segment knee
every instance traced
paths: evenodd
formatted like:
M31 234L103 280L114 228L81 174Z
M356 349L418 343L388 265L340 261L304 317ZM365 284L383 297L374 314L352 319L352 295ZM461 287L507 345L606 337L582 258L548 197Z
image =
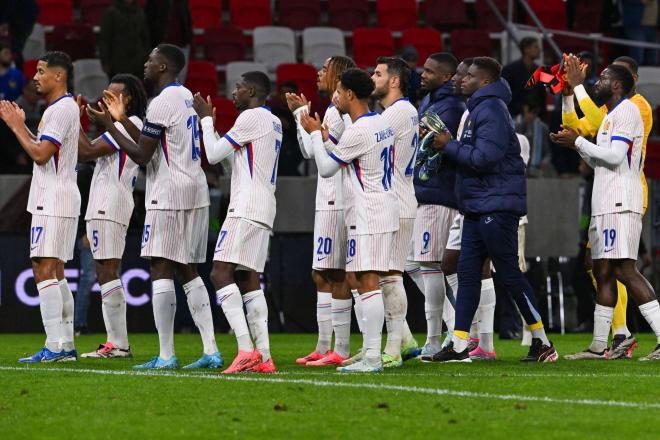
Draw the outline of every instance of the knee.
M210 274L211 281L216 289L220 289L230 284L234 283L233 273L233 269L229 268L224 265L215 263Z
M455 262L450 259L444 259L441 263L441 269L445 276L450 275L456 273L456 266Z
M615 278L621 282L621 283L626 284L635 276L636 268L634 265L618 265L614 267L614 274Z
M114 265L109 263L104 264L100 263L97 263L96 268L96 273L98 281L102 285L119 278L119 269L118 265Z
M32 265L35 282L38 283L50 279L57 279L57 273L55 265L43 260L39 261L33 260Z

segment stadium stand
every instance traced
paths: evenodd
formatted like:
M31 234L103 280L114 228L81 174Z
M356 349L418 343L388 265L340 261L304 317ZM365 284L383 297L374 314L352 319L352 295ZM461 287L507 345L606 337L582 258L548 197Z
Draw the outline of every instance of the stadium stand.
M46 43L45 30L43 25L36 23L30 35L26 41L24 48L22 53L25 60L36 59L40 58L46 51Z
M199 36L199 44L204 48L204 59L215 63L221 65L227 64L229 62L242 60L245 58L246 48L245 39L242 30L232 27L221 27L217 28L206 29L204 33Z
M639 79L637 85L637 92L643 95L649 102L654 109L658 106L660 106L660 67L640 66L638 70Z
M418 66L422 65L431 53L438 52L443 50L442 34L437 30L430 28L413 28L403 31L401 41L401 46L414 46L418 52Z
M462 28L468 26L469 22L467 15L466 7L464 2L458 2L450 0L426 0L424 3L424 11L426 19L426 26L433 27L445 32L451 29Z
M92 27L86 24L63 24L55 27L52 32L46 33L46 43L48 50L60 50L68 53L72 60L88 58L94 58L96 55L96 36Z
M278 89L283 82L290 81L295 82L298 87L299 92L304 94L309 100L315 101L315 95L317 95L317 71L315 67L307 64L281 64L277 67L276 74L276 81Z
M451 32L451 51L459 60L468 57L490 55L492 51L492 41L491 43L489 32L485 30L471 29L458 29Z
M188 64L188 68L186 76L185 86L195 93L199 92L203 96L216 96L218 92L219 83L217 74L215 64L207 61L190 60Z
M279 25L289 27L295 30L299 30L320 25L321 17L321 7L320 0L278 0L279 10Z
M238 81L243 73L250 71L260 71L267 73L268 71L266 66L261 63L246 61L229 62L226 67L226 95L227 97L231 96L235 85Z
M346 55L346 50L344 37L342 33L339 29L330 27L313 27L304 29L302 34L303 56L303 63L312 64L318 68L322 67L326 59L334 55Z
M273 22L271 6L270 0L230 0L230 8L231 24L242 29L250 30L260 26L271 26Z
M476 28L486 30L490 32L499 32L503 30L503 27L497 19L494 13L485 0L476 0L475 5L474 3L475 8ZM507 16L508 0L493 0L496 6L504 18L506 19ZM513 15L515 18L516 10L516 2L513 3L514 8Z
M378 27L387 28L393 31L401 31L405 29L417 26L418 16L416 0L377 0L376 6Z
M296 63L296 52L295 37L293 31L288 27L262 26L254 29L253 42L254 60L267 66L270 71L274 71L280 63Z
M108 7L112 5L113 0L79 0L80 4L80 8L82 13L82 22L89 25L94 26L100 25L102 18L103 14Z
M380 56L389 56L393 55L395 51L394 46L394 41L390 30L382 28L358 28L353 31L353 59L358 66L363 68L373 66L376 60Z
M226 133L233 125L239 113L232 99L214 96L212 100L213 105L216 109L216 121L215 126L217 131L222 134Z
M109 79L103 70L99 59L80 59L73 62L74 72L74 90L75 94L80 94L86 99L91 102L96 102L98 98L102 95L103 90L107 87Z
M72 23L73 19L73 0L38 0L39 14L38 22L43 25L54 26Z
M329 25L340 29L344 31L350 31L356 28L369 26L369 7L368 0L335 0L328 2L328 7Z
M546 28L563 30L567 29L566 5L564 0L528 0L529 5ZM530 17L528 17L528 24L535 24Z

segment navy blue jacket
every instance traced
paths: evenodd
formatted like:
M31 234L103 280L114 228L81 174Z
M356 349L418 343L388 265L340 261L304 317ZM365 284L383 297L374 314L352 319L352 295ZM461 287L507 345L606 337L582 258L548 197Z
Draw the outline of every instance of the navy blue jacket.
M465 123L460 141L450 141L445 148L445 154L457 162L456 192L460 210L465 214L484 214L501 211L522 215L526 214L526 189L525 166L521 157L521 150L507 106L511 98L511 91L506 80L499 80L480 89L470 97L467 104L469 115Z
M418 203L441 205L456 209L459 207L454 189L455 187L456 165L451 159L443 158L442 164L435 175L426 181L420 181L419 176L419 165L414 168L414 182L415 193ZM453 94L453 83L449 81L444 85L425 96L419 105L418 110L420 120L429 109L437 114L445 123L451 134L455 137L463 113L466 107L463 99Z

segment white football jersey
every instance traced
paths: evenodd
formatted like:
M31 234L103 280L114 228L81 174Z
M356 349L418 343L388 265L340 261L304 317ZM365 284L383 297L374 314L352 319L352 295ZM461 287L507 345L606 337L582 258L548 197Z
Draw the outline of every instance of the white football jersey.
M599 148L611 148L612 141L617 140L627 143L629 148L625 160L613 169L606 166L595 166L595 170L592 200L592 216L625 211L630 211L638 213L643 213L643 196L642 173L643 163L642 148L644 133L644 128L638 107L625 98L606 115L598 131L597 144Z
M80 109L70 93L52 102L45 111L39 125L37 140L48 140L57 146L57 150L48 162L43 165L34 164L28 203L28 211L34 215L40 215L64 217L78 217L80 213L81 196L76 182L77 176L76 166L78 161L78 145L80 129Z
M382 115L394 131L394 154L393 171L394 187L398 198L401 218L416 218L417 202L415 195L413 183L415 161L419 140L418 127L419 123L417 109L405 98L401 98L385 109Z
M457 130L457 134L456 139L461 139L462 134L464 127L465 122L467 118L469 115L469 110L466 109L462 115L461 119L459 123L459 126Z
M197 115L192 106L193 97L190 91L178 83L167 85L152 101L147 108L146 119L142 132L145 135L158 138L160 143L147 167L147 175L145 205L147 210L186 210L209 206L209 195L205 175L201 167L200 135Z
M105 141L114 147L117 151L112 154L100 157L96 160L96 164L93 175L85 220L99 219L108 220L128 226L134 208L133 191L136 183L139 170L138 166L119 146L109 132L105 132L102 136ZM138 116L129 116L130 120L138 129L142 130L143 122ZM114 122L117 128L125 137L131 137L120 122Z
M243 218L264 224L272 228L276 212L275 190L276 186L278 160L281 148L282 136L282 127L280 119L273 115L267 106L244 110L237 119L233 127L223 136L234 146L235 151L232 157L232 169L230 202L227 216Z
M393 171L394 151L394 131L383 117L374 112L370 112L358 118L350 127L346 129L335 150L329 155L341 164L351 169L344 171L350 173L354 199L356 235L374 234L397 231L399 227L399 204L394 185Z

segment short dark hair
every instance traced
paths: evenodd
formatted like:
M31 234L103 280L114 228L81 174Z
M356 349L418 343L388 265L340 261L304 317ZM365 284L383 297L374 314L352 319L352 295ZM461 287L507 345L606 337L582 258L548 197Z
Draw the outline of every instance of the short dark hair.
M472 64L474 66L488 74L488 75L493 82L499 79L501 75L501 65L498 61L493 58L489 57L475 57Z
M340 78L340 82L345 89L353 91L358 99L366 99L370 97L375 87L374 82L366 71L358 68L350 68L343 72Z
M635 85L633 76L629 69L623 66L619 65L611 64L606 68L614 79L621 82L625 95L628 95L633 90Z
M443 65L449 68L450 73L455 73L457 67L459 63L455 56L448 52L437 52L437 53L430 54L428 58L433 60L439 64Z
M48 67L60 67L66 71L67 87L67 91L72 94L73 91L73 83L74 77L73 68L73 64L69 55L64 52L58 51L51 51L43 55L39 60L47 63Z
M614 62L619 62L627 64L629 66L629 70L631 71L633 75L637 75L638 73L638 65L637 61L633 58L628 56L620 56L615 59Z
M142 119L145 117L147 104L147 95L142 81L132 74L117 74L110 79L110 83L120 84L124 85L125 95L130 96L131 100L126 109L127 116L137 116Z
M162 43L157 46L156 49L161 56L166 60L166 63L175 75L179 74L185 66L186 61L185 56L182 50L178 47L172 44Z
M244 82L254 87L255 89L257 98L263 99L267 98L271 91L271 85L269 77L263 72L259 71L250 71L243 74L242 78Z
M521 39L519 43L519 49L522 54L529 47L536 43L538 43L538 39L535 37L528 36Z
M462 63L469 67L470 66L472 65L474 61L474 57L467 57L469 58L465 58L460 62Z
M377 60L377 64L385 64L387 67L388 74L394 76L398 76L400 83L399 89L405 94L408 90L408 86L410 82L411 70L409 66L402 58L394 57L379 57Z

